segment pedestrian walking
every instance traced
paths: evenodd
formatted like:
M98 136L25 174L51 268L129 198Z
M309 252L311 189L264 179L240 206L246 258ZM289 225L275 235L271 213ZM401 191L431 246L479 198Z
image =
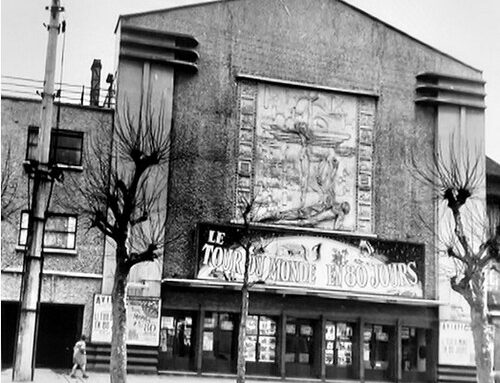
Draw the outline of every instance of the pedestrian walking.
M70 375L72 378L76 378L76 371L79 366L85 379L89 377L86 373L86 366L87 362L86 351L86 339L85 335L82 335L79 341L76 342L73 349L73 367Z

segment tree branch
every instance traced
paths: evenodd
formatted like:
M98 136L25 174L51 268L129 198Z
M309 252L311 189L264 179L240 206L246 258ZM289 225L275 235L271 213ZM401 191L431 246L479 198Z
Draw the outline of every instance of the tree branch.
M18 212L22 204L17 200L18 194L18 183L13 176L15 176L15 171L12 165L11 150L10 142L8 142L6 150L2 149L5 155L1 155L4 159L2 166L1 179L1 221L9 221L13 215Z
M99 229L104 234L114 239L116 239L115 232L115 228L109 224L109 223L102 212L96 212L92 220L91 221L91 227L95 227Z
M468 304L472 306L473 304L473 299L471 290L469 284L470 280L470 276L468 277L462 277L458 283L457 280L457 276L454 276L450 278L450 284L452 289L464 297L468 303Z
M157 252L158 248L159 247L155 244L150 244L146 250L140 253L134 252L131 253L126 261L127 267L131 267L136 264L146 261L154 261L158 256Z
M448 247L447 251L447 255L452 258L456 259L460 261L464 264L466 265L467 263L466 259L454 251L453 248L449 247Z
M457 238L463 248L465 253L464 257L467 262L472 258L472 250L469 244L469 242L465 234L462 221L460 212L459 207L455 206L451 208L453 215L455 223L455 229L454 231Z
M130 225L133 226L145 222L149 219L149 215L147 211L143 211L141 215L139 217L130 219Z

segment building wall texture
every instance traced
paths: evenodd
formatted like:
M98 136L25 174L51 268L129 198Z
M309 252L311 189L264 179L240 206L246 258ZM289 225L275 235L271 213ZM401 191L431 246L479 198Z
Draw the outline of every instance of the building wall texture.
M402 33L340 1L320 0L234 0L122 17L121 25L134 25L162 31L173 31L193 35L199 42L199 71L197 75L176 74L174 89L172 154L168 208L170 237L176 239L166 248L164 270L165 277L192 277L195 269L194 226L197 221L229 222L233 217L238 131L238 75L248 75L349 90L370 92L377 96L374 138L373 201L374 233L382 238L426 243L426 274L425 297L436 298L436 263L432 230L435 208L430 191L416 180L411 162L413 157L422 163L430 160L434 146L435 111L433 107L418 106L414 103L416 75L428 71L479 79L482 73Z
M23 264L23 253L18 245L21 211L28 208L28 201L31 195L22 164L26 157L27 134L29 125L39 126L40 114L40 102L30 100L2 97L1 105L2 121L2 166L6 166L6 152L10 150L9 170L11 182L17 184L14 201L17 211L6 221L2 221L2 300L15 301L19 300L21 279L20 274ZM64 254L51 253L44 256L44 276L42 284L41 303L76 304L85 305L83 331L89 333L91 319L93 294L100 292L103 258L104 236L95 229L91 229L82 217L78 217L76 241L76 253ZM61 105L59 129L75 130L84 132L84 141L83 156L86 155L85 148L91 137L109 132L112 125L112 114L110 110L106 110L69 105ZM64 183L55 183L49 211L59 213L69 213ZM80 170L64 172L65 179L84 177L85 173ZM57 105L54 109L54 127L56 122Z

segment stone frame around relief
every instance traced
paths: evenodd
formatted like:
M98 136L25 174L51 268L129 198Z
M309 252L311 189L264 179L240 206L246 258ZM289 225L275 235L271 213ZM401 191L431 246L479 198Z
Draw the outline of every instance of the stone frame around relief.
M237 150L238 155L236 168L235 203L235 219L240 220L238 202L243 197L258 198L262 191L267 189L267 200L257 201L263 206L267 203L269 217L262 219L256 219L258 223L265 224L304 227L326 230L373 233L372 191L373 159L373 134L375 119L376 98L362 95L339 92L282 85L271 85L260 82L243 80L238 83L238 96L239 128ZM328 144L335 143L334 135L315 136L306 130L310 129L298 119L288 130L276 124L270 134L259 130L259 105L262 101L263 89L270 86L277 92L290 93L301 102L305 101L296 94L318 95L324 99L334 100L340 104L346 100L356 105L356 110L351 112L351 119L355 123L348 122L355 132L354 145L338 146L330 151L346 156L355 155L350 176L353 180L352 192L354 197L351 201L353 221L349 227L327 227L316 225L314 221L309 225L305 224L309 213L319 215L314 209L318 206L327 206L319 203L314 204L309 196L303 198L305 209L296 209L297 213L287 213L290 209L286 204L294 192L297 201L298 184L303 178L309 181L312 177L308 174L304 177L298 177L297 163L301 160L295 160L295 167L277 157L276 153L289 151L292 157L297 152L309 150L313 156L327 158L327 150L321 148L314 152L298 145L298 139L293 140L294 133L304 141L313 138L328 148ZM317 179L311 188L307 182L304 189L309 190L323 186ZM330 114L346 125L341 114L335 114L333 110ZM316 160L313 166L317 178L320 161ZM262 145L260 140L267 140L268 146ZM260 165L264 162L270 165L264 169ZM283 139L289 141L283 150ZM282 203L276 206L276 195ZM270 198L269 188L274 189L274 193Z
M237 222L242 220L241 213L246 204L253 200L254 146L255 118L255 102L256 98L255 89L255 83L247 81L242 81L238 83L238 140L236 146L237 159L235 173L235 197L233 205L233 217Z

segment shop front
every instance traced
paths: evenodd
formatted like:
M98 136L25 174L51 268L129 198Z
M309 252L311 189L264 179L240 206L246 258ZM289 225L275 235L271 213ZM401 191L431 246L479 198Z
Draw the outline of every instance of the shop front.
M248 375L288 378L310 378L328 380L404 381L409 382L433 381L436 373L438 318L437 302L423 299L423 246L405 243L355 237L312 235L308 233L275 233L263 228L261 238L266 248L254 256L250 269L251 280L256 282L251 289L245 348ZM230 243L232 226L200 225L198 229L199 266L196 279L167 279L163 280L159 370L166 371L180 370L198 373L234 374L236 370L238 330L240 314L241 263L245 256Z

